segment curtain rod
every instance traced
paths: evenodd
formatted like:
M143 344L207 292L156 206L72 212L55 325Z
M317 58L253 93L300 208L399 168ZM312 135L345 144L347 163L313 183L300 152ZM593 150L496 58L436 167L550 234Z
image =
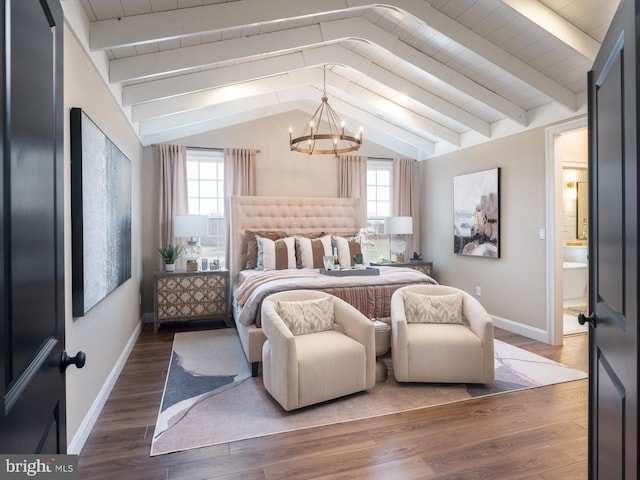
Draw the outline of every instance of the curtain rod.
M206 150L223 151L223 148L200 147L198 147L200 146L186 146L187 149ZM159 145L157 144L152 144L149 146L153 147L157 147ZM256 149L256 153L261 153L261 149Z

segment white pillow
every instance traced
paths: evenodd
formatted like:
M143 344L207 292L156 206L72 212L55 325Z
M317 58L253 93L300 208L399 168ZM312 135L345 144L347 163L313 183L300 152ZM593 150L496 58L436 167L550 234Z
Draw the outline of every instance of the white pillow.
M403 295L405 311L405 317L408 323L429 323L452 324L464 324L462 312L462 302L463 298L462 293L458 292L453 294L445 295L426 295L405 291Z
M296 248L299 259L298 266L300 268L323 268L323 262L322 257L326 255L332 255L331 235L326 235L322 237L314 239L312 239L305 237L296 237Z
M271 270L292 269L296 269L295 244L295 237L289 237L283 238L274 241L260 236L256 236L258 248L257 267L258 270Z
M320 299L292 302L278 301L276 310L293 335L300 335L319 332L333 329L334 317L334 310L333 297L325 297Z

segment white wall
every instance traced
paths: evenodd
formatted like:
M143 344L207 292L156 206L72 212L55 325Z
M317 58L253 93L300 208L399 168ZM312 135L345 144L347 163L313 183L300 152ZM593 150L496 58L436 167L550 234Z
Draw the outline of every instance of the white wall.
M541 128L446 155L422 161L422 231L424 258L433 261L435 278L441 283L456 286L475 295L477 285L481 288L481 295L478 299L492 315L521 324L519 330L536 336L546 329L546 256L545 241L538 238L539 229L545 229L545 131ZM454 255L453 250L453 176L495 167L501 167L500 190L500 242L501 258L493 259Z
M140 318L140 308L138 300L142 277L141 250L141 202L140 194L142 147L119 107L66 24L64 34L65 176L65 248L66 348L71 355L82 349L87 355L86 366L80 370L72 367L67 370L67 425L68 443L76 448L81 445L99 411L100 402L106 399L104 389L114 381L117 368L126 358L127 344L136 336ZM69 112L71 107L81 107L89 116L132 162L132 277L93 308L83 317L72 318L71 260L70 169Z

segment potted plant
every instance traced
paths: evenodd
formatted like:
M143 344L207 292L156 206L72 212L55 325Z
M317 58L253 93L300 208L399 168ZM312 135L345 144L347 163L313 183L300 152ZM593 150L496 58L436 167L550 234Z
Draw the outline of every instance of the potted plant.
M180 256L184 248L180 245L170 243L157 249L165 264L165 271L175 271L175 263Z
M354 264L355 269L364 269L367 267L364 265L363 254L361 253L357 253L353 255Z

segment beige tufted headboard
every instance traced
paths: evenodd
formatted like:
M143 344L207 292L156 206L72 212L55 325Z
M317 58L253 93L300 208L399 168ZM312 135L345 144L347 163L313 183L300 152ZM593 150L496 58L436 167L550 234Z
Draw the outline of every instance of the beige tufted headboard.
M362 227L358 218L361 211L361 200L354 198L291 197L251 196L232 196L230 216L231 239L230 252L231 259L230 268L233 286L237 286L238 274L244 267L246 263L246 247L245 230L280 230L292 233L302 233L321 232L341 234L352 234L356 232Z

